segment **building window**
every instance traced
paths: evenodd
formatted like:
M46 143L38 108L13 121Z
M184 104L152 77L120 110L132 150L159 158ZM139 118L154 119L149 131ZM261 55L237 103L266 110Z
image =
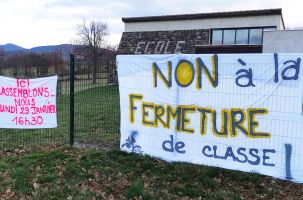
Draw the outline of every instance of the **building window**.
M212 33L212 44L222 44L222 40L223 32L222 30L213 30Z
M263 32L261 28L259 29L250 29L249 40L249 44L262 44L262 32Z
M256 45L261 45L263 42L263 30L276 30L276 27L265 27L263 28L246 28L226 29L216 29L212 30L212 39L211 41L213 45L235 45L233 44L240 45L249 45L247 44Z
M249 30L247 29L239 29L237 30L236 31L236 44L248 44L248 36Z
M223 39L223 44L235 44L235 30L224 30Z

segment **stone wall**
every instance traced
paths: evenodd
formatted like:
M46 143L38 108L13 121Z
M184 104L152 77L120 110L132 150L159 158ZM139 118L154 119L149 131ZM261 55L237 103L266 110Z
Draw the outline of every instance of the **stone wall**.
M141 32L124 32L121 39L118 50L118 54L165 54L184 53L186 54L195 53L195 45L209 45L209 29L199 29L197 30L189 30L167 31Z

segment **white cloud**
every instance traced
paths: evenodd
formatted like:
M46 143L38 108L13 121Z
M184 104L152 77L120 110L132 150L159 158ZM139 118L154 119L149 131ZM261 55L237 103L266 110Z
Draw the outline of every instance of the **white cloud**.
M17 0L0 0L0 23L1 27L0 36L0 44L11 42L28 48L31 47L41 45L67 43L76 37L76 25L82 22L83 19L90 20L100 20L108 23L110 30L110 36L108 41L113 44L118 44L124 27L124 25L120 18L125 17L159 15L212 12L239 10L244 10L274 8L283 8L284 21L287 27L294 27L303 26L303 18L299 17L301 13L302 4L300 0L256 0L252 1L230 0L155 0L151 1L145 0L110 0L88 0L84 1L80 0L29 0L25 1Z

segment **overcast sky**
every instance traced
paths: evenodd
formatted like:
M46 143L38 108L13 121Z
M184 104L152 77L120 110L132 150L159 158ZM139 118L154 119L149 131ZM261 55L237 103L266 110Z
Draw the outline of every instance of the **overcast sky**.
M224 11L246 10L276 8L282 8L285 25L290 28L297 27L303 27L303 3L299 0L255 0L251 1L237 0L0 0L0 44L13 43L28 48L36 46L60 44L65 43L69 43L76 38L76 27L85 19L86 21L95 20L106 22L108 24L110 31L108 42L113 45L117 45L119 41L124 28L124 24L121 20L122 17L129 17L159 15L200 13Z

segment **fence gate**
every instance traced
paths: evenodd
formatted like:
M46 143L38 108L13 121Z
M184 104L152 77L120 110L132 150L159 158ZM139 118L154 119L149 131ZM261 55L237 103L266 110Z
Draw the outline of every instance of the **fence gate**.
M71 93L71 102L73 102L73 96L74 98L74 108L71 108L71 118L74 114L74 130L71 123L71 145L73 142L73 138L76 145L82 144L87 145L109 145L118 144L119 138L120 118L119 99L119 95L116 72L115 61L109 61L105 59L101 59L94 62L80 57L75 57L71 54L71 80L74 85L70 85L74 88L74 94Z

